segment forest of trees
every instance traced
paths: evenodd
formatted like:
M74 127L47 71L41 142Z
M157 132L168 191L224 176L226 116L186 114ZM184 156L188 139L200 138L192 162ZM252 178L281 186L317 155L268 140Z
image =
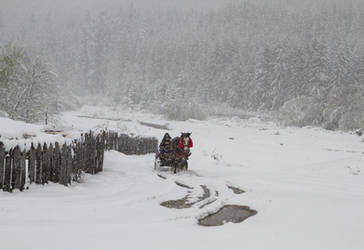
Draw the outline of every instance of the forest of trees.
M231 3L222 9L201 11L193 10L138 10L132 6L108 13L88 14L81 18L59 23L50 13L46 18L33 16L19 28L0 37L0 46L10 41L26 50L30 55L39 57L57 71L59 86L65 93L81 96L94 95L112 97L112 101L164 113L175 119L191 118L204 118L207 107L222 104L245 111L267 113L289 125L305 126L312 125L333 129L352 130L364 125L364 9L354 4L340 5L328 2L309 7L291 7L272 3L256 4L252 0L241 3ZM17 117L26 117L28 110ZM38 67L36 62L28 62L34 67ZM0 24L0 30L7 28Z

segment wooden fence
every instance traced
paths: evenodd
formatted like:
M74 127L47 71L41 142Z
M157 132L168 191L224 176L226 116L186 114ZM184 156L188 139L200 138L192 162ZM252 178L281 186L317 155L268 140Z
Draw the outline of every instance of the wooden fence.
M70 144L66 144L61 145L57 142L48 145L46 144L31 145L30 151L21 151L20 147L18 146L6 152L3 143L0 141L0 189L11 192L14 189L24 190L30 183L43 184L50 182L59 183L67 186L73 181L78 181L81 177L83 173L95 174L103 170L104 150L115 150L127 154L144 154L156 152L158 145L158 140L155 138L130 137L130 136L110 131L96 134L91 131L88 133L82 134L80 139L74 141Z
M133 154L137 155L141 155L151 153L156 153L158 149L158 141L156 138L136 137L131 137L125 134L119 134L115 132L110 131L106 133L105 132L106 150L115 150L123 153L129 155Z

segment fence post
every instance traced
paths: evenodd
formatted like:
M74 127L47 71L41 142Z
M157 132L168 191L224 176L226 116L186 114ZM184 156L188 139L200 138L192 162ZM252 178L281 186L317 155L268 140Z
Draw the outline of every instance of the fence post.
M45 142L43 146L42 157L42 184L48 183L49 178L50 164L50 159L48 147L46 143Z
M66 147L67 149L67 166L66 171L67 169L66 176L67 184L71 184L72 178L72 172L73 174L72 167L72 146L70 145Z
M35 182L35 176L36 170L35 172L36 166L36 156L35 149L33 144L32 142L29 154L28 163L28 175L30 184L34 182Z
M60 179L61 157L60 147L58 142L55 142L55 146L53 152L53 168L52 166L53 171L53 175L51 180L55 183L61 182L60 181Z
M19 146L16 146L13 151L13 169L12 174L14 183L13 188L19 189L19 190L23 191L24 187L25 169L25 164L24 159L20 150Z
M13 150L10 150L10 151L6 156L5 164L4 179L3 190L6 191L11 192L12 190L12 160L11 156L12 152L10 152Z
M5 162L5 150L4 146L2 142L0 142L0 191L3 187L4 181Z
M99 171L103 171L104 152L105 150L106 145L105 141L105 137L106 133L104 131L100 137L100 142L99 155L100 153L99 160Z
M62 147L61 153L60 170L60 183L66 186L68 185L67 166L68 168L67 163L68 158L67 147L66 143L64 143Z
M97 157L96 140L96 136L90 131L91 138L90 145L90 155L92 166L92 174L98 173L97 172L97 164L96 166Z
M23 164L23 166L21 166L24 170L24 177L22 179L22 185L24 188L22 189L27 189L29 188L28 175L27 176L29 170L28 165L29 167L29 162L27 158L28 152L24 149L21 155L22 155L22 159L21 164Z
M48 179L46 180L53 182L54 176L54 148L51 142L48 149L49 155L49 164L48 169L49 173L48 174Z
M79 163L79 154L78 141L76 140L74 141L73 141L71 145L72 145L73 155L74 155L72 161L72 181L78 181L79 179L79 173L78 169Z
M40 143L38 143L37 148L35 154L36 152L36 156L35 173L35 182L36 184L40 184L44 183L42 181L42 147Z

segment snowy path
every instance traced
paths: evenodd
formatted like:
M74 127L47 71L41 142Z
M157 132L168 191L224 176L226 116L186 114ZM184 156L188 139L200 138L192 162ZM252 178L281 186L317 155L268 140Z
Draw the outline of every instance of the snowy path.
M176 175L165 172L155 173L152 169L154 155L140 156L126 156L117 152L107 152L105 158L105 172L94 176L86 176L84 182L68 188L55 184L44 186L32 185L29 191L12 193L0 193L0 248L5 250L22 249L83 249L87 250L110 249L300 249L341 249L360 250L364 248L364 213L364 144L359 137L342 133L325 131L318 129L279 128L270 124L236 119L220 120L207 121L170 122L171 135L175 136L181 131L191 131L195 143L188 173ZM140 114L122 114L124 121L117 121L76 117L74 113L66 113L63 118L65 125L81 129L105 126L123 131L162 137L164 131L141 125L138 120L163 124L167 122L156 117ZM197 225L197 219L209 212L214 211L225 204L247 205L259 212L240 224L228 224L218 227L202 227ZM188 193L190 202L196 202L191 208L173 209L160 206L161 202L184 198ZM198 199L205 193L201 185L209 189L211 195L204 200ZM236 194L227 186L236 186L247 192ZM188 189L175 182L194 188Z

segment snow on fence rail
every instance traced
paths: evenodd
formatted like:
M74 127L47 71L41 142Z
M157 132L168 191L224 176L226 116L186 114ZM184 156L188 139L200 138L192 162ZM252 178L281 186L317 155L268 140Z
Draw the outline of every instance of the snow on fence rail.
M144 154L156 152L158 144L158 140L154 138L130 137L130 136L110 131L97 134L91 131L88 133L82 134L80 139L75 140L70 144L65 143L61 146L58 142L47 144L48 143L34 145L32 144L30 150L22 150L18 145L6 152L3 142L0 142L0 189L10 192L14 189L24 190L32 183L41 184L45 184L49 182L59 183L67 186L73 181L79 181L83 173L95 174L103 170L104 150L115 150L127 154Z

